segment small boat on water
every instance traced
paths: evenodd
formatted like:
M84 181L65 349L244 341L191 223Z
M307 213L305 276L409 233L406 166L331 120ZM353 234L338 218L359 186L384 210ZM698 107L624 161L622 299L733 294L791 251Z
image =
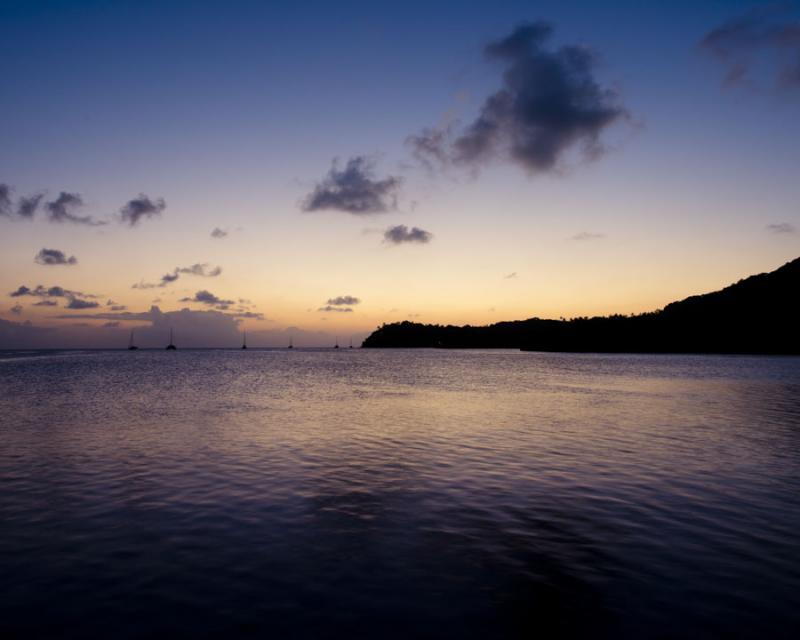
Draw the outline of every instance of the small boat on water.
M134 332L135 331L131 330L128 348L128 350L138 350L138 345L137 347L134 343Z
M338 336L335 341L334 349L338 349L340 348L338 342Z
M292 349L294 348L293 345L292 338L290 337L288 348L288 349Z
M246 348L247 350L246 337L246 331L244 331L243 334L243 341L241 349L245 350Z
M177 348L174 343L173 336L173 331L171 327L170 330L170 338L169 343L166 348L166 350L176 350Z

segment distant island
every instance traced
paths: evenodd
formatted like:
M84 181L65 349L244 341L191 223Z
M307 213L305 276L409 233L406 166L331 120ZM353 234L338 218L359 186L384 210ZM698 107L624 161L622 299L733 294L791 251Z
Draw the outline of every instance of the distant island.
M800 354L800 257L772 272L751 276L719 291L690 297L670 304L661 310L632 316L583 317L566 320L532 318L527 320L502 322L486 326L433 325L407 322L385 324L372 333L363 343L364 348L511 348L531 351L664 353Z

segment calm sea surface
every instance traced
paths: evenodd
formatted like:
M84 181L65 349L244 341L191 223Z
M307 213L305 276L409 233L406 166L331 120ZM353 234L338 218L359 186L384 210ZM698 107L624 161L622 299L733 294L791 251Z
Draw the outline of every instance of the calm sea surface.
M797 638L800 631L800 358L536 354L507 351L296 351L236 351L0 353L0 637L147 638L151 637L398 638L610 637L615 638Z

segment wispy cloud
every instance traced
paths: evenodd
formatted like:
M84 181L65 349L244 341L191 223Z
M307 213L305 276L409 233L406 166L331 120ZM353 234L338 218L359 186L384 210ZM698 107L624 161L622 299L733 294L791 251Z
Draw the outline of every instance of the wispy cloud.
M597 240L605 238L605 234L592 232L587 232L583 231L571 236L570 240L581 241L586 241Z
M707 33L700 43L700 48L714 56L726 67L723 83L727 86L755 83L754 76L759 75L763 77L763 68L773 67L775 74L775 86L779 89L800 89L800 23L793 8L789 5L772 4L767 7L760 7L742 16L731 20Z
M163 288L178 280L182 274L208 278L212 278L221 275L222 269L220 266L212 267L207 263L197 263L187 267L177 267L172 271L163 275L158 283L149 283L142 281L133 285L132 288L137 289L144 289Z
M344 313L353 312L353 309L349 307L341 307L330 305L326 305L317 309L320 312L331 312Z
M56 199L45 204L45 208L48 213L49 219L52 222L61 224L68 223L91 226L96 226L105 225L107 222L95 220L92 216L80 216L76 213L84 204L81 194L65 192L62 191Z
M796 227L789 223L784 222L780 223L770 224L766 225L766 229L771 232L777 234L792 234L796 232Z
M151 218L160 216L166 208L166 201L162 198L158 198L154 200L142 193L136 198L129 200L120 210L120 218L122 222L127 224L131 227L136 226L143 219Z
M228 236L229 232L218 227L216 227L211 231L210 236L215 239L222 239Z
M11 195L13 190L11 186L4 183L0 183L0 217L5 217L14 219L31 220L36 212L43 197L43 194L36 194L31 196L19 198L16 207L13 205Z
M212 268L208 263L197 263L187 267L180 267L176 268L175 273L180 274L186 274L203 277L214 277L219 276L222 272L222 268L218 266Z

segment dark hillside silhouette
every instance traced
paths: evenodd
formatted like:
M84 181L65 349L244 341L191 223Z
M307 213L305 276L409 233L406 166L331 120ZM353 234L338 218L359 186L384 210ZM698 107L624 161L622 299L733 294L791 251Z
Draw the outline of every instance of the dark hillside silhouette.
M800 354L800 318L798 314L800 290L800 257L773 272L751 276L719 291L690 297L667 305L663 310L632 316L618 316L550 320L535 318L483 326L428 325L406 322L384 325L371 334L363 343L363 347L424 348L516 348L541 351L730 353Z

